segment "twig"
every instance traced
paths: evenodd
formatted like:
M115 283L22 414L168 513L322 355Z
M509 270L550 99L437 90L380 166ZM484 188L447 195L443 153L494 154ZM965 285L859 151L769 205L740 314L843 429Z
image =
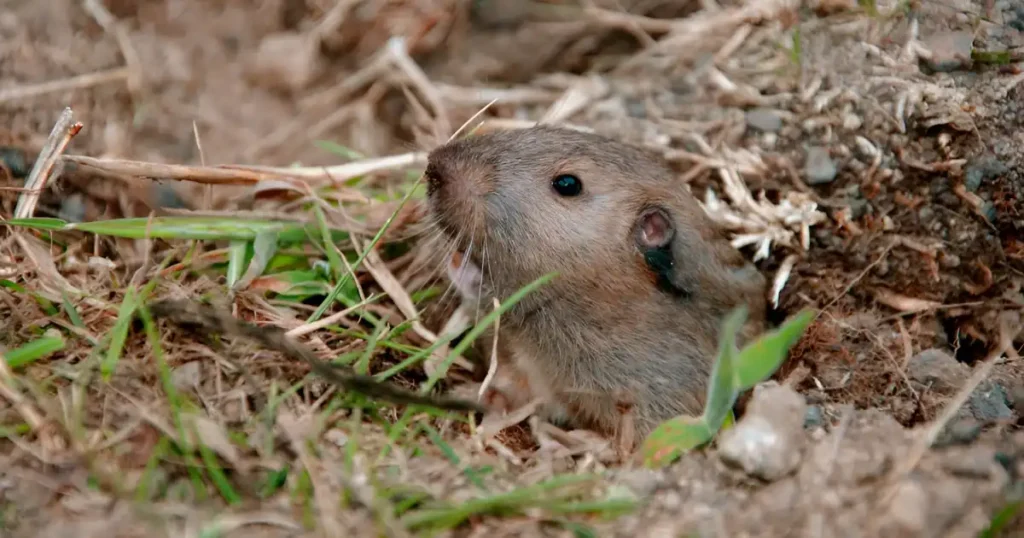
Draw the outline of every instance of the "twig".
M366 160L328 167L298 167L294 168L239 165L200 166L180 165L114 159L104 159L75 155L64 155L63 160L88 169L98 174L119 177L125 176L158 179L166 179L216 185L249 185L271 180L289 182L300 180L312 183L318 182L333 183L377 172L415 166L422 166L426 160L426 153L410 153Z
M393 37L387 42L387 49L390 57L395 66L405 74L426 99L434 110L436 124L440 132L435 134L437 140L443 140L451 134L451 127L444 102L439 93L427 76L409 55L403 38Z
M73 123L73 114L70 107L66 107L62 112L41 151L25 184L26 191L19 197L14 214L14 218L24 218L31 217L36 207L41 191L44 187L58 159L70 141L82 128L82 123Z
M341 311L311 323L304 324L289 330L285 334L290 337L294 338L305 335L335 323L349 315L356 310L374 302L382 296L374 295L365 300L351 306Z
M46 423L42 417L17 389L13 374L8 366L6 357L0 353L0 395L7 399L35 432L39 432L44 427Z
M26 86L17 86L0 90L0 103L16 100L29 98L50 93L80 89L124 79L130 77L130 70L127 66L113 69L84 74L68 78Z

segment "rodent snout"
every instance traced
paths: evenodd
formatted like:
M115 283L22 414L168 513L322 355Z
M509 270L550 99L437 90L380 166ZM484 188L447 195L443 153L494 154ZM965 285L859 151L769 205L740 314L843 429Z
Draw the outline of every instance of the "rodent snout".
M442 146L430 154L424 174L427 184L427 194L430 210L435 221L449 237L459 240L474 238L480 240L484 237L485 222L487 186L478 167L471 165L453 146Z

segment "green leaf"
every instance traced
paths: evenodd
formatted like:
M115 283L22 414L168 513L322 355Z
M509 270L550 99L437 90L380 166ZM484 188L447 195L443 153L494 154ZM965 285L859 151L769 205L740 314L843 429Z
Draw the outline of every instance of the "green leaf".
M288 221L273 221L212 217L168 216L169 217L115 219L81 223L67 223L58 219L13 219L6 222L10 225L47 230L76 230L103 235L140 239L148 238L198 240L228 240L253 241L259 233L272 232L277 233L281 242L288 243L307 241L311 232L318 232L317 227ZM332 239L338 243L348 238L347 232L340 230L332 230Z
M717 431L735 403L739 391L735 386L735 378L736 336L747 319L747 310L745 306L740 306L733 310L725 319L720 332L718 354L710 375L705 402L705 409L703 415L705 423L713 430Z
M664 422L648 435L641 447L641 454L646 467L660 467L670 463L686 452L703 445L712 439L714 433L704 420L700 418L683 415Z
M25 218L21 219L11 219L6 221L6 225L17 226L43 230L60 230L65 228L68 224L67 222L56 218Z
M234 289L243 272L249 248L249 241L232 241L229 247L229 256L226 277L227 284L229 288Z
M108 349L105 357L100 367L104 380L109 380L119 360L128 335L138 303L136 299L136 292L134 288L129 288L126 293L120 306L118 317L112 330Z
M65 344L64 339L58 336L38 338L17 348L6 351L3 356L8 366L12 369L16 369L63 349Z
M774 331L762 335L744 348L735 359L736 390L741 391L749 389L768 378L774 373L786 358L791 347L799 340L814 317L814 312L808 309L800 312Z
M278 237L276 231L260 232L256 237L252 244L252 257L245 272L239 280L235 282L233 289L242 289L248 287L254 279L263 274L277 250Z

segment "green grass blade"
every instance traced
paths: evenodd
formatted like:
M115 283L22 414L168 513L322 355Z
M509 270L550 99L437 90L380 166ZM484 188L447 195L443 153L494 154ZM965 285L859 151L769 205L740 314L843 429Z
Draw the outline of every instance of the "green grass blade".
M68 224L67 222L56 218L23 218L21 219L10 219L4 222L9 225L34 229L39 230L64 230Z
M352 266L352 272L356 271L370 251L373 249L390 226L401 209L410 198L422 178L420 178L411 186L394 211L380 228L372 239L365 247L358 258ZM335 301L342 290L347 285L351 274L347 272L337 283L335 287L318 307L314 313L306 320L307 324L319 320Z
M701 418L683 415L676 417L662 423L649 434L641 446L641 453L645 466L653 468L666 465L674 461L684 453L703 445L712 439L714 432Z
M109 346L100 367L101 373L104 380L109 380L119 361L132 323L133 317L138 306L135 288L128 288L120 306L117 319L111 333Z
M768 378L774 373L786 358L791 347L799 340L814 317L814 311L805 309L789 320L776 330L760 336L755 341L744 347L737 356L735 362L736 390L741 391L749 389Z
M735 377L736 337L747 317L747 310L745 306L740 306L732 311L724 320L719 337L718 355L712 369L708 384L703 418L708 427L715 431L719 428L738 397L739 391L735 386Z
M250 242L246 241L237 240L231 242L228 251L228 264L226 274L226 281L228 288L234 289L243 272Z
M6 351L3 356L9 368L16 369L43 358L64 348L65 342L60 336L49 336L36 339L17 348Z
M525 296L556 277L558 273L552 272L538 278L520 289L508 297L497 309L493 310L471 329L453 349L435 372L424 384L421 389L424 393L429 392L438 381L444 377L457 356L463 354L476 339L502 314L507 311L520 301Z

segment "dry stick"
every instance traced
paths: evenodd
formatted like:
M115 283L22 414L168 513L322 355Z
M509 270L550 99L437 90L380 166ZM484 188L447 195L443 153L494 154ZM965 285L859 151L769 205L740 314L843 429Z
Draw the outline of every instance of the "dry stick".
M14 218L26 218L31 217L38 203L39 196L51 173L57 160L70 141L82 129L82 124L73 122L73 113L67 106L62 112L41 151L26 182L26 188L19 197L14 214ZM73 286L60 274L48 252L38 246L22 233L14 232L13 236L25 253L32 261L41 276L42 286L49 295L59 298L61 295L54 290L68 291L81 296L82 292ZM95 304L95 300L86 298L91 304Z
M63 160L98 174L123 178L124 176L176 180L215 185L250 185L273 180L291 183L296 181L334 183L371 173L420 165L426 161L426 153L417 152L361 161L328 167L303 167L295 168L236 165L202 166L179 165L115 159L101 159L77 155L64 155Z
M338 322L356 310L374 302L381 296L374 295L341 311L311 323L304 324L287 331L286 335L293 338L305 335Z
M73 77L26 86L19 86L0 90L0 103L34 97L50 93L79 89L125 79L130 76L130 70L124 67L84 74Z
M740 8L722 10L713 12L703 11L695 15L676 22L669 33L655 45L643 50L614 69L620 73L635 66L641 61L654 54L665 52L669 49L684 50L706 40L711 36L734 32L737 27L746 24L755 24L763 20L777 17L779 13L797 6L796 0L756 0Z
M43 418L17 389L13 374L7 364L7 358L2 354L0 354L0 395L7 399L35 432L40 431L46 424Z
M368 159L327 167L298 167L292 168L237 165L223 165L222 169L245 170L300 178L339 182L376 172L425 165L427 154L423 152L414 152L404 154Z
M388 40L386 47L390 57L395 66L405 73L434 109L435 119L439 126L439 130L446 135L451 132L451 128L444 103L437 90L424 72L407 53L405 39L400 37L394 37Z
M82 128L82 123L73 123L73 114L70 107L66 107L62 112L51 132L35 163L25 184L26 191L19 197L14 214L14 218L29 218L34 212L41 192L56 162L70 141Z

